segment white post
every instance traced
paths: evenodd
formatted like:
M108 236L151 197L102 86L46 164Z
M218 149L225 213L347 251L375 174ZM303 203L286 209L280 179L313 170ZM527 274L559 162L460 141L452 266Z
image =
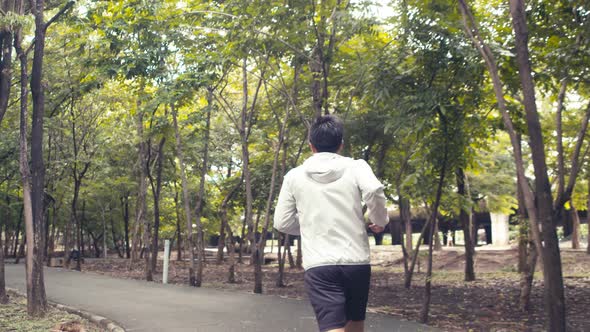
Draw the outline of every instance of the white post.
M505 246L509 245L509 221L508 216L503 214L497 213L490 213L491 221L492 240L492 244L496 246Z
M167 284L168 282L169 259L170 247L170 240L165 240L164 255L163 272L163 276L162 281L163 279L163 284Z

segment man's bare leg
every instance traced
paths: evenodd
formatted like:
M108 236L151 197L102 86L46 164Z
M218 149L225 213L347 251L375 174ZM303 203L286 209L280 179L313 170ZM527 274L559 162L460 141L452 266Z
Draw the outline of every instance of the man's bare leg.
M326 331L327 332L346 332L348 331L344 328L337 328L339 329L334 329Z
M364 321L348 321L344 331L347 332L364 332Z

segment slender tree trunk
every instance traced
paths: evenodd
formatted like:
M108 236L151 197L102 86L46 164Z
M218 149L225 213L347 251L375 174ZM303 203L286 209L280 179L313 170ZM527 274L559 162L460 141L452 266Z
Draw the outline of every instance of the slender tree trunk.
M176 243L177 249L177 256L176 260L181 262L182 258L182 244L181 237L182 239L181 226L180 210L179 201L179 191L178 193L176 182L174 182L175 194L174 202L175 202L176 225L176 235L177 239Z
M289 263L290 267L290 269L293 269L297 267L297 266L293 257L291 249L291 237L288 233L286 236L286 250Z
M471 219L469 215L471 213L471 209L467 211L463 208L460 209L459 221L463 229L465 248L465 262L464 281L475 281L474 260L475 250L470 231L471 227L470 223ZM465 175L462 168L457 168L456 172L457 186L457 192L462 200L468 200L469 198L467 194L465 182ZM459 205L463 207L464 203Z
M76 226L78 225L77 208L77 203L79 195L80 186L78 180L77 182L77 176L74 180L74 191L72 200L71 205L70 219L69 223L70 224L66 223L65 237L65 249L64 251L65 259L64 263L66 268L69 268L71 262L70 257L71 259L70 250L71 252L70 243L70 237L69 239L71 233L70 228L72 225ZM78 250L81 254L81 248L78 248Z
M227 238L227 247L229 255L229 264L228 283L236 283L235 272L236 263L235 256L235 246L233 236L230 226L226 219L225 224L226 224L228 237ZM227 210L224 210L225 216L224 214L223 218L227 219Z
M211 120L211 116L213 105L213 90L210 86L208 89L207 100L208 104L206 108L206 121L204 142L203 155L203 162L201 170L198 198L196 204L196 209L195 222L197 229L197 239L198 261L197 270L196 287L200 287L202 283L202 278L205 252L204 247L204 234L201 219L204 204L205 188L206 176L208 172L209 147Z
M119 240L117 240L117 236L114 221L112 211L110 211L110 221L111 233L112 237L113 245L118 254L119 258L124 258L124 256L122 252L119 244Z
M438 216L438 209L440 202L446 173L447 163L447 158L446 145L445 147L445 153L442 166L440 172L439 181L434 205L432 209L432 215L430 218L430 226L431 230L429 236L430 236L429 247L429 255L428 259L426 280L425 287L425 295L423 305L421 311L421 317L420 322L425 324L428 320L428 315L430 307L431 297L432 264L433 258L433 232L435 228L435 221ZM445 123L443 119L443 127Z
M156 271L158 255L159 245L160 212L160 200L162 184L162 177L164 153L164 145L166 140L164 136L160 141L158 149L158 153L156 165L156 183L154 187L152 176L148 174L151 184L154 202L154 223L152 239L151 252L151 269L154 273Z
M8 28L0 32L0 124L1 124L8 107L12 80L12 48L13 34ZM3 13L14 12L14 1L2 1L2 8Z
M419 250L424 238L424 237L429 230L432 220L428 219L424 225L419 236L418 240L416 241L415 248L412 254L412 259L409 268L406 273L404 282L405 288L409 289L411 286L412 279L415 266L418 259Z
M434 231L433 237L435 242L434 245L434 250L436 251L440 251L442 250L442 246L441 239L439 233L439 219L437 218L435 222L434 228L433 232Z
M429 254L427 264L427 270L425 286L425 294L421 310L420 317L420 322L424 324L428 323L428 316L430 307L431 297L431 284L432 272L433 250L433 242L435 242L433 236L436 231L436 221L430 223L429 242Z
M138 181L138 190L136 204L135 221L133 227L131 261L136 262L140 259L139 254L140 231L142 226L144 227L144 233L148 231L146 227L148 223L146 216L146 206L147 186L146 179L147 175L146 164L148 146L144 137L144 112L142 109L142 100L144 93L144 81L142 78L140 81L139 95L137 96L136 107L136 126L137 136L139 140L138 147L138 160L137 167L139 168ZM146 270L146 278L148 272ZM147 244L143 241L145 246Z
M571 208L570 212L572 215L572 232L571 236L572 240L572 249L580 249L579 233L580 225L580 221L579 217L578 212L574 206L572 201L570 201Z
M297 245L297 249L296 268L299 269L303 269L302 264L302 257L303 259L302 252L302 239L300 235L298 238ZM289 250L289 255L290 253L290 248Z
M124 230L125 244L125 248L126 258L129 259L131 258L131 254L129 236L129 194L125 192L125 196L121 198L121 201L123 210Z
M253 201L252 184L249 160L250 156L249 151L249 138L253 123L253 119L256 108L257 99L263 82L266 69L266 64L268 64L268 56L265 60L265 65L262 69L260 75L251 103L249 107L247 58L243 58L242 73L242 83L243 95L242 106L240 114L240 121L237 127L241 140L242 155L243 173L245 185L246 202L245 213L245 222L248 226L248 230L251 258L250 262L252 265L256 243L256 237L257 227L254 228L253 217ZM258 210L256 226L257 226L260 216L260 208Z
M404 225L405 229L405 246L406 250L410 250L411 252L412 246L412 235L411 212L410 200L400 194L399 199L400 217L401 221ZM400 192L398 189L398 193ZM392 237L393 239L393 234Z
M527 265L527 246L529 242L529 228L525 203L524 198L524 193L522 189L521 179L517 177L517 186L518 208L518 225L519 233L518 240L518 252L519 256L518 263L518 273L524 273ZM517 139L518 143L518 148L521 149L521 135L519 134Z
M246 240L245 236L246 224L246 220L245 217L242 221L241 237L240 238L239 249L238 253L239 253L238 261L241 265L243 262L243 245Z
M24 205L21 205L18 222L15 232L14 243L14 247L12 256L16 258L17 258L18 254L19 243L19 239L21 235L20 233L21 231L22 225L24 218Z
M189 272L189 286L197 286L195 275L194 238L192 228L192 220L189 195L188 184L185 168L182 145L177 118L177 113L174 104L170 104L173 117L173 122L175 133L177 156L179 161L181 174L181 183L183 194L183 198L186 222L187 230L185 245L188 250L190 263Z
M84 250L85 244L83 236L83 222L85 219L85 202L83 199L82 204L82 214L81 218L77 218L78 221L77 226L77 233L79 257L76 261L76 265L75 270L80 271L81 271L81 262L84 256L85 256L85 252Z
M50 224L51 229L48 240L47 259L47 265L49 268L51 259L54 255L55 247L56 229L57 209L55 203L54 203L52 207L52 216L53 216L52 220Z
M0 226L0 304L8 304L8 297L6 292L5 281L5 265L4 256L5 252L4 247L4 242L2 238L3 234L3 228L1 223ZM8 207L5 212L4 224L6 225L4 228L4 234L7 234L8 227L7 226L8 216L9 218Z
M223 263L224 259L224 255L225 239L226 235L225 230L225 224L223 220L222 220L220 224L220 230L219 228L220 233L217 246L216 263L217 265L221 265Z
M271 181L265 209L265 223L262 232L261 237L256 246L253 254L255 267L255 282L254 293L258 294L262 293L262 264L264 260L264 250L266 243L266 237L270 223L272 203L274 202L275 187L276 178L279 165L279 159L281 155L280 153L285 139L291 107L286 107L285 115L280 127L278 141L275 150L271 175Z
M235 283L235 267L236 263L235 256L235 245L233 233L230 225L227 219L227 211L229 203L242 185L243 178L242 176L239 183L235 185L231 191L225 196L219 209L221 224L225 226L227 235L227 248L229 256L229 266L228 283Z
M587 210L587 215L586 219L587 229L587 238L586 236L587 244L587 248L586 252L589 256L590 254L590 178L588 181L588 191Z
M285 242L284 243L285 236L280 232L278 232L278 246L277 244L278 251L277 255L278 265L278 271L276 283L276 287L281 287L279 288L285 287L284 280L284 270L285 260L281 252L281 247L284 246ZM286 247L285 250L286 252Z
M8 303L8 298L6 293L5 282L5 257L7 254L8 242L9 244L8 235L8 223L11 216L10 209L10 197L8 193L9 191L8 184L7 186L5 200L6 204L6 208L4 210L3 220L0 224L0 304L4 304ZM3 241L3 235L5 236Z

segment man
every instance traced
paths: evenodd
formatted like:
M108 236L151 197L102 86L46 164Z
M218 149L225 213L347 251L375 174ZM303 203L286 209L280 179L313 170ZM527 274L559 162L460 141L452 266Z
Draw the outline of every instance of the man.
M375 176L370 167L364 160L356 160L338 155L343 146L343 124L336 116L328 115L318 118L310 129L309 135L310 147L314 154L300 166L291 170L285 177L279 196L274 218L274 227L284 233L301 236L306 289L317 318L320 331L341 332L363 332L371 273L369 243L364 220L362 202L366 203L368 216L372 223L368 226L373 232L380 233L388 222L383 186Z

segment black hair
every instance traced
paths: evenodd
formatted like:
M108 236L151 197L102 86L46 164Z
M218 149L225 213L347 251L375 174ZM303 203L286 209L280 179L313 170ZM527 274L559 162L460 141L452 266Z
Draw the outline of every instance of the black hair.
M327 115L316 118L309 131L309 140L318 152L328 152L337 153L343 141L344 131L344 126L342 121L335 115Z

